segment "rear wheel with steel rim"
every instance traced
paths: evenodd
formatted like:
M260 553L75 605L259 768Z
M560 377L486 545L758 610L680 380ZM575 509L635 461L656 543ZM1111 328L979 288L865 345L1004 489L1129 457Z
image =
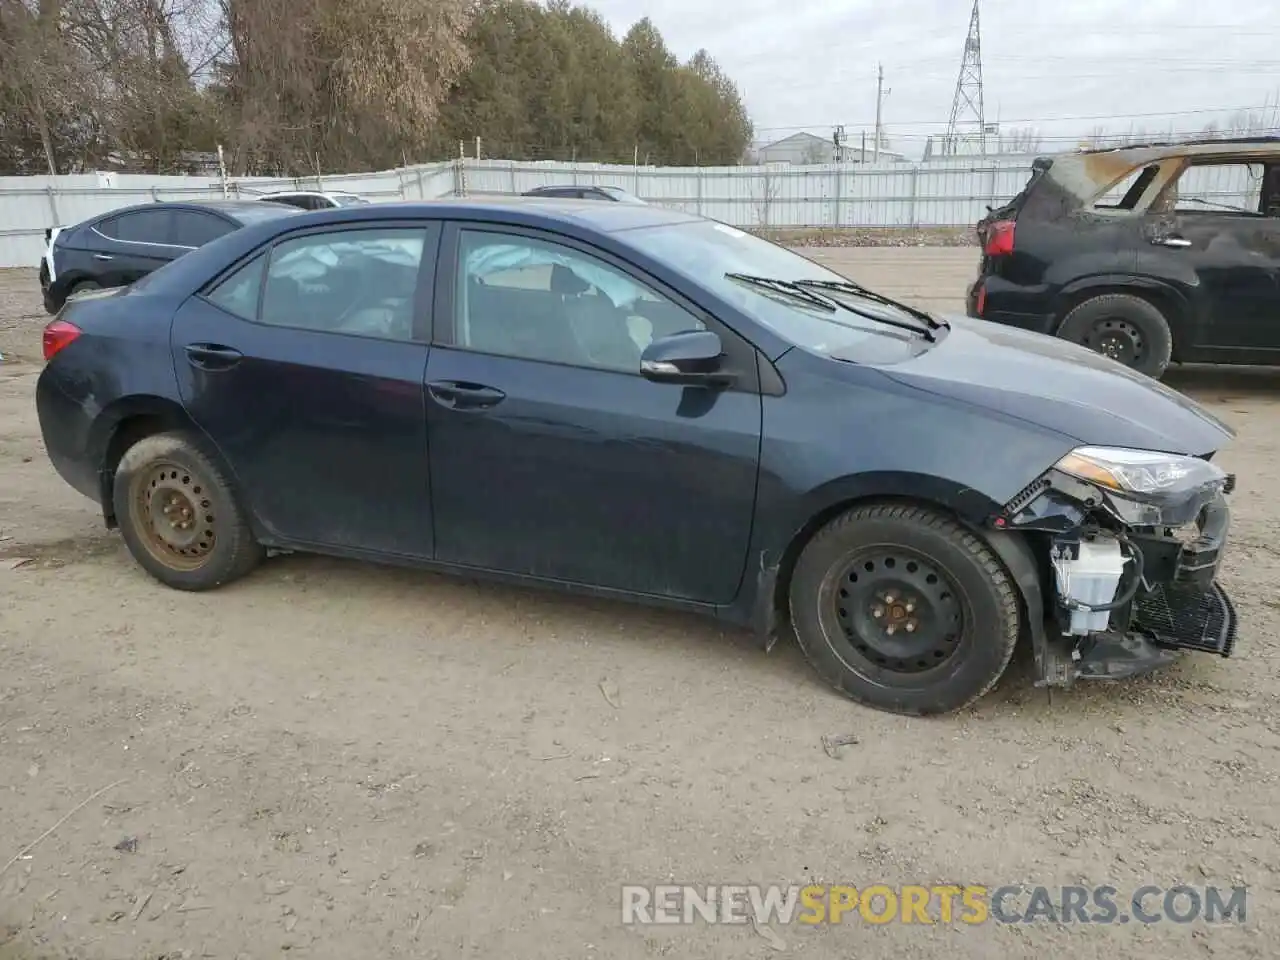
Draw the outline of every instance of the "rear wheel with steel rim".
M115 512L122 534L134 558L155 578L177 589L204 590L222 585L248 573L263 556L224 472L194 438L183 433L163 433L144 438L126 451L117 468L113 490Z
M814 536L799 557L790 584L791 617L799 644L815 669L837 689L859 702L893 712L924 715L955 711L981 697L1000 679L1011 657L1020 625L1018 601L1012 581L988 545L948 516L925 507L897 504L860 506L836 518Z
M1170 362L1172 350L1172 334L1167 320L1159 308L1151 302L1136 295L1108 293L1092 297L1080 303L1067 314L1058 332L1059 337L1085 346L1139 372L1160 378Z
M1140 329L1130 322L1119 318L1109 318L1098 321L1086 336L1084 345L1127 366L1137 368L1147 361L1148 346Z

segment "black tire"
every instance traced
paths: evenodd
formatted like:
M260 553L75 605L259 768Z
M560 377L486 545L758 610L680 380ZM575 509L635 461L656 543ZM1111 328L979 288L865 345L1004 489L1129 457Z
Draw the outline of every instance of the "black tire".
M1146 299L1130 294L1103 294L1084 301L1071 310L1064 319L1057 334L1060 338L1083 345L1109 356L1146 375L1158 379L1165 371L1170 361L1172 349L1172 334L1167 320L1159 308Z
M255 539L244 513L224 472L194 437L182 432L167 432L142 438L125 452L115 472L112 500L121 533L133 557L152 577L173 588L191 591L212 590L246 575L260 563L266 553Z
M998 682L1008 665L1019 635L1020 611L1014 584L992 550L971 532L939 512L916 505L882 504L856 507L832 520L812 538L799 557L790 584L790 611L797 640L808 661L827 682L855 701L889 712L922 716L954 712L978 700Z

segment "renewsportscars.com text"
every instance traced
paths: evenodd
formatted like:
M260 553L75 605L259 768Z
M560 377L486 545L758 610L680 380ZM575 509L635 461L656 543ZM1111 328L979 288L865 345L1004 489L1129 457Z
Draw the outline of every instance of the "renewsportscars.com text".
M1141 886L1123 892L1114 886L956 885L872 885L860 888L850 885L711 885L630 885L622 887L622 922L627 925L713 923L834 924L848 922L879 924L1018 924L1039 923L1082 924L1233 923L1246 921L1247 887Z

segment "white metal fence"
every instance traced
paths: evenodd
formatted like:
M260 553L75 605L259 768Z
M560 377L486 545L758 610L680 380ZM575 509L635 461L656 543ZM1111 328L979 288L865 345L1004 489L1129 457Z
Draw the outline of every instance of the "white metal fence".
M116 208L157 200L216 198L225 195L247 197L274 190L319 189L355 192L375 201L426 200L457 196L515 195L536 186L565 183L618 185L649 201L744 227L941 227L970 225L984 214L987 206L1009 199L1026 183L1032 157L1006 155L904 163L838 165L670 168L471 159L408 167L384 172L282 180L244 178L224 183L216 177L147 176L110 173L53 177L0 177L0 266L35 266L43 248L43 232L47 226L72 224ZM1247 204L1252 189L1245 170L1238 176L1222 168L1208 170L1180 192L1217 203Z

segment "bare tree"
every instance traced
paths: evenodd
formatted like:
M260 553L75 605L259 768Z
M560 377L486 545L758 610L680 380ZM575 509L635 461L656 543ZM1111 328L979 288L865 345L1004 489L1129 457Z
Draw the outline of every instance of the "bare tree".
M764 165L754 177L753 189L758 225L766 229L772 226L771 217L773 204L780 192L781 186L780 178L770 165Z
M240 169L265 164L284 172L313 171L317 165L355 169L399 160L426 142L449 86L469 61L463 36L471 11L470 0L318 0L301 8L291 0L222 0L230 41L225 68L226 99L238 134L233 163Z
M1000 148L1002 152L1013 153L1034 153L1042 149L1043 138L1038 130L1032 127L1025 127L1021 128L1014 128L1001 134L1000 141Z

